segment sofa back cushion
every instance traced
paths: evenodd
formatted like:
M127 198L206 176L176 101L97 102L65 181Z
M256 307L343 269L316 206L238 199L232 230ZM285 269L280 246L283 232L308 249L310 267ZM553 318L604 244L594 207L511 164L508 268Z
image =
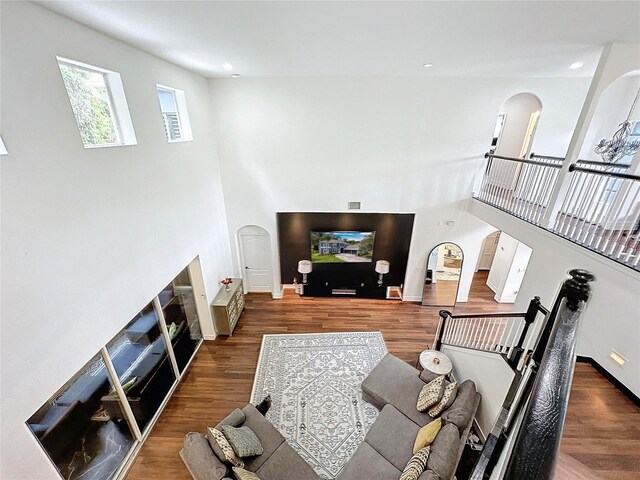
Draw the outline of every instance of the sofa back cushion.
M442 480L450 480L454 475L457 464L460 445L460 435L456 426L452 424L443 426L431 445L429 457L427 463L427 469L433 471Z
M453 404L442 414L442 420L444 424L454 424L460 432L464 431L474 417L477 407L478 400L475 383L471 380L466 380L459 385L457 394Z
M234 427L237 427L243 424L246 420L246 416L244 412L237 408L234 410L217 425L214 427L218 430L222 430L222 426L226 425Z
M182 456L184 461L195 480L221 480L227 475L227 467L217 457L210 448L209 443L205 437L199 433L191 432L185 436L183 444Z

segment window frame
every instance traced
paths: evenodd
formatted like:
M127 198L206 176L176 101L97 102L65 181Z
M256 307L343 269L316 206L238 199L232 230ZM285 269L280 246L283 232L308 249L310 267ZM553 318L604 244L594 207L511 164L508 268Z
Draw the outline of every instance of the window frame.
M188 111L186 101L186 96L184 90L179 89L162 84L156 83L156 96L158 99L158 104L163 122L163 128L165 132L165 136L168 143L179 143L190 142L194 140ZM162 108L162 104L160 100L159 91L171 93L173 97L176 108L176 112L180 134L180 139L171 139L167 128L164 121L164 117L165 113Z
M107 103L113 127L117 141L116 143L92 144L86 144L82 138L82 132L75 113L72 108L73 115L77 125L81 140L85 149L107 148L133 145L137 145L137 141L120 74L117 72L60 56L56 56L57 62L59 67L64 66L102 75L107 93ZM63 85L67 94L70 103L72 101L63 79Z

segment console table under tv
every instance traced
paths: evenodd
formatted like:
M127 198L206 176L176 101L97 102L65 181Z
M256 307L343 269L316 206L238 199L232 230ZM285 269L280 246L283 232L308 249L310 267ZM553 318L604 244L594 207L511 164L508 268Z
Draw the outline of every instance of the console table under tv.
M328 281L312 281L303 286L303 290L302 296L313 297L355 297L360 298L383 299L387 298L387 285L378 286L376 282L368 280L358 282Z

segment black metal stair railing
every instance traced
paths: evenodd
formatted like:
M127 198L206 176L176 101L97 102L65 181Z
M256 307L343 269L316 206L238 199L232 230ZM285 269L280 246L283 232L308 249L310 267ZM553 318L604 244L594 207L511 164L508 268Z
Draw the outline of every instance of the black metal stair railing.
M525 343L530 326L534 323L539 314L546 316L549 312L541 305L539 297L535 297L530 303L527 312L519 313L472 314L456 315L446 310L440 310L440 317L434 341L434 348L439 351L443 345L459 347L499 354L514 368L521 369L527 356L527 350Z
M583 270L571 270L571 278L563 283L549 318L551 328L546 328L539 341L540 346L533 358L533 363L539 365L526 410L507 464L504 480L552 480L562 435L576 360L575 350L578 328L591 293L589 283L595 279L592 274Z

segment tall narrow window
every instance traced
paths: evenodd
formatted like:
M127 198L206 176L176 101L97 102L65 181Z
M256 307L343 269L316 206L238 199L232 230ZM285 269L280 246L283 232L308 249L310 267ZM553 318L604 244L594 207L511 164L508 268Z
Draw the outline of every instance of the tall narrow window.
M57 57L63 80L80 133L85 148L102 147L137 144L120 76L118 73L63 58Z
M169 87L157 85L157 91L166 134L168 142L173 142L192 141L193 137L186 104L186 99L184 91Z

